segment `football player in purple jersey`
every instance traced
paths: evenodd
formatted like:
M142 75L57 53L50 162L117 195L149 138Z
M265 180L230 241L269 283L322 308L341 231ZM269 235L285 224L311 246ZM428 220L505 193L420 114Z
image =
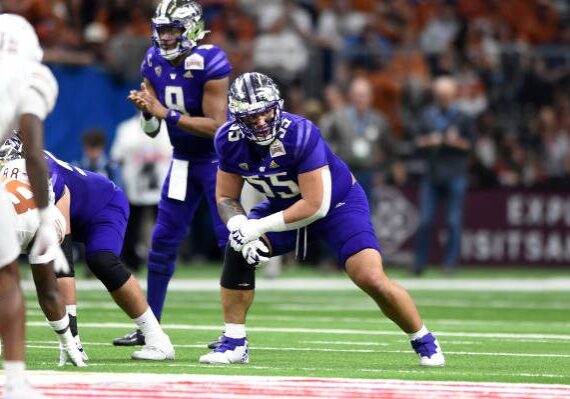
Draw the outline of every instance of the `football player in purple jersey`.
M147 344L130 356L136 360L173 360L176 352L168 336L163 332L135 278L121 261L119 256L122 248L129 212L128 201L123 191L107 178L102 175L83 170L58 159L46 151L46 155L52 182L56 205L66 219L68 228L62 246L71 266L72 260L70 255L71 241L85 243L86 263L90 270L104 285L117 304L136 324L138 328L145 332ZM74 313L76 304L74 275L72 268L70 273L61 273L57 275L59 288L64 294L64 300L67 306L73 334L80 345L76 321Z
M245 325L246 314L253 300L255 284L255 268L272 256L284 254L294 249L305 251L307 242L321 240L328 244L344 267L350 279L376 302L384 314L397 324L408 336L422 366L443 366L445 361L437 340L425 327L412 299L403 288L388 278L383 270L381 252L370 218L370 213L365 193L348 168L330 149L322 137L317 126L303 117L285 112L278 88L270 78L260 73L246 73L235 80L230 88L229 107L234 120L228 122L219 129L215 137L215 145L220 161L216 190L216 197L218 209L230 232L230 245L227 245L221 281L221 294L225 325L225 331L221 344L211 352L200 357L200 363L248 363L249 354ZM246 216L239 200L244 181L248 182L267 197Z
M161 123L165 123L173 149L173 161L163 186L156 224L154 228L148 262L147 299L156 316L160 321L169 282L174 272L177 253L181 242L186 235L201 198L205 197L210 209L219 247L225 248L229 233L216 211L215 194L215 181L218 162L212 140L216 131L227 119L227 96L231 67L225 53L217 46L197 44L206 34L200 4L190 0L164 0L159 3L152 21L153 45L147 52L141 67L143 79L140 91L132 91L128 98L144 113L141 120L143 131L152 138L158 133ZM114 345L139 345L144 343L144 337L138 330L114 341Z

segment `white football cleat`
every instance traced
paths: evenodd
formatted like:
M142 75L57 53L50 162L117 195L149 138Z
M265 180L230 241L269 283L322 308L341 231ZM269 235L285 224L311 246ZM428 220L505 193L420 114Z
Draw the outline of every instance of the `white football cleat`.
M420 360L420 366L429 367L440 367L445 365L445 359L443 354L441 353L436 353L429 357L421 357Z
M4 399L49 399L39 391L30 386L26 381L24 383L13 386L4 385Z
M146 337L146 344L139 350L132 353L131 358L135 360L150 360L154 361L175 360L175 350L169 338L165 333L160 337Z
M436 338L431 334L433 333L428 333L422 337L412 341L410 341L413 348L420 358L419 362L420 366L431 367L439 367L445 365L445 359L438 342Z
M249 363L249 355L248 342L246 338L236 339L230 338L224 335L221 340L221 344L215 349L209 353L204 355L199 358L199 362L205 364L219 364L242 363Z

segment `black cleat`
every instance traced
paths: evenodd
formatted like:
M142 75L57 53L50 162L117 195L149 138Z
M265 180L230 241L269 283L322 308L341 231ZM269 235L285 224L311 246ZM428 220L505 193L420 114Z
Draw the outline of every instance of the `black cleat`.
M145 338L141 330L138 329L122 337L113 340L113 345L118 346L141 346L145 345Z
M207 346L210 349L216 349L222 342L223 335L208 343Z

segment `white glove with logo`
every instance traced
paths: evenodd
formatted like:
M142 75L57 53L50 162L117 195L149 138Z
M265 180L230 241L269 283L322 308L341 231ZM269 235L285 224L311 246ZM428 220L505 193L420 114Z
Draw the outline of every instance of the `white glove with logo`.
M270 257L270 252L264 242L260 239L256 239L245 244L241 251L244 258L248 264L252 267L256 269L260 267L265 263L269 261Z
M235 251L240 252L245 244L259 238L262 234L259 230L258 225L258 221L254 219L249 219L244 215L236 215L229 220L227 224L228 229L230 232L230 245Z

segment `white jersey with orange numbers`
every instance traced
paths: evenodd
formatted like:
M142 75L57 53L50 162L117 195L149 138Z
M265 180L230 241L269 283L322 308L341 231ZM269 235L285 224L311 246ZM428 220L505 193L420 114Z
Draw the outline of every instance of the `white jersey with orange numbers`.
M32 26L22 16L4 13L0 15L0 142L4 142L13 133L13 129L18 129L21 116L27 114L36 115L42 122L54 106L57 97L58 89L57 83L51 71L41 63L43 52L39 44L38 38ZM16 198L27 203L29 199L23 188L14 188L19 183L10 183L11 192L7 193L4 187L0 187L0 269L15 260L20 252L20 246L13 227L16 223L12 199Z
M0 171L0 183L7 192L12 204L11 212L13 216L14 224L21 253L26 253L35 235L40 223L38 211L33 196L27 173L24 159L17 159L7 162ZM63 240L66 228L66 223L65 219L59 210L53 206L53 192L50 185L50 204L49 209L52 214L58 236L61 242Z

